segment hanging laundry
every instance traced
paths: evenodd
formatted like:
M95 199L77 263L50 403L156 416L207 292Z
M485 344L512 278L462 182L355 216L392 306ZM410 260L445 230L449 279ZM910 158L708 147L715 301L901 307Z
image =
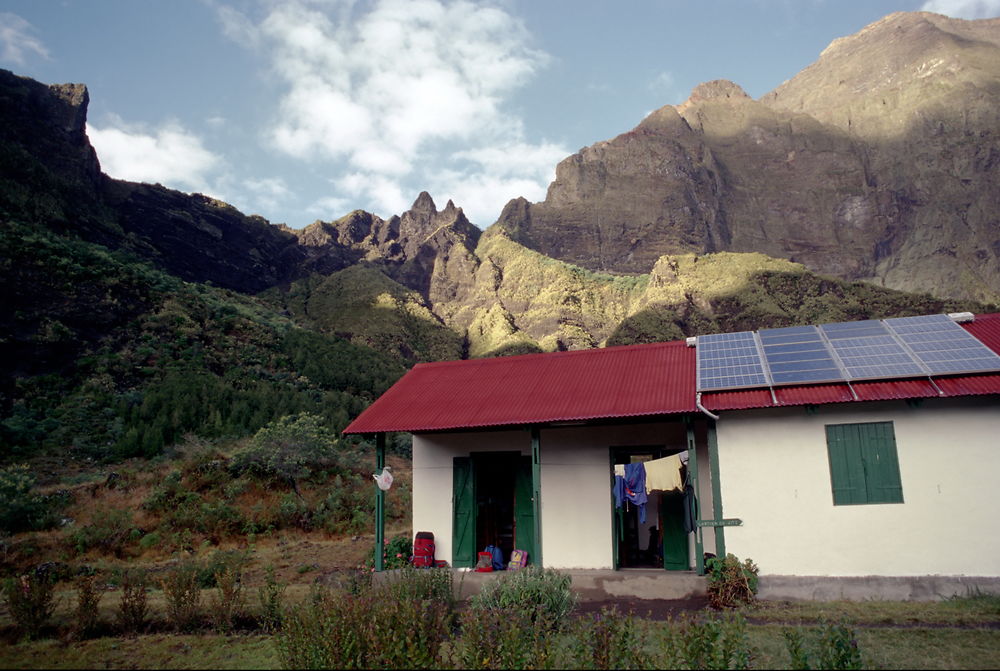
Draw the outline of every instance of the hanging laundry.
M666 491L681 490L683 486L681 475L682 460L679 454L645 462L646 478L646 493L654 491Z
M683 511L683 526L686 533L691 533L697 531L698 507L698 503L695 495L693 486L687 483L684 488Z
M625 490L624 477L620 475L616 475L614 480L613 493L616 504L616 508L621 508L625 497Z
M614 464L614 475L624 477L625 475L625 464Z
M646 471L643 463L633 463L625 465L625 475L624 480L625 498L639 507L639 523L644 524L646 520L645 504L648 500L646 492Z

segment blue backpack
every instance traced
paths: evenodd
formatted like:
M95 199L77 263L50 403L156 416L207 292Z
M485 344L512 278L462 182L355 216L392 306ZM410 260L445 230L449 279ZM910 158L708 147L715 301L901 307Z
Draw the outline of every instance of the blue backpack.
M504 570L505 566L503 560L503 555L502 551L499 547L492 545L488 545L484 550L484 552L490 553L492 557L492 568L495 570Z

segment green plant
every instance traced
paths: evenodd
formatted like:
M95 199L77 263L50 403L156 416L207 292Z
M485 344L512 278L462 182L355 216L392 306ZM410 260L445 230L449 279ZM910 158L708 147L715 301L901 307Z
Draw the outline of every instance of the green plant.
M786 629L783 634L790 657L792 669L863 669L860 651L857 642L855 632L843 624L826 623L820 627L810 629L805 632L800 628Z
M645 652L646 642L642 629L631 614L624 615L614 608L606 608L595 614L579 618L572 630L576 658L572 666L585 669L634 669L649 668L652 661Z
M443 664L443 643L448 640L450 620L447 610L442 604L427 600L398 600L373 596L334 595L318 590L310 597L287 613L282 627L275 640L283 668L332 668L355 669L371 668L404 669L442 668Z
M725 558L713 557L706 561L706 566L708 582L708 594L711 606L716 609L736 607L742 605L749 605L755 603L758 584L758 568L749 558L742 562L730 552Z
M543 568L530 565L526 568L501 575L484 585L481 591L470 600L470 607L475 610L497 613L515 610L530 614L534 620L541 616L554 622L562 622L576 606L576 595L571 589L571 577L554 569Z
M179 631L190 631L198 626L201 616L201 588L199 582L199 567L195 562L185 561L174 567L166 573L166 577L160 582L166 601L167 617L169 622Z
M0 468L0 533L15 533L23 531L49 528L56 525L56 512L67 503L67 496L45 496L34 493L35 477L25 463Z
M685 615L678 621L669 623L664 634L662 648L664 668L681 669L749 669L753 653L747 634L745 618L737 613L730 613L723 616L708 616L701 619L693 619Z
M322 417L307 413L288 415L258 430L247 446L233 454L232 465L238 473L247 472L261 476L275 476L286 480L298 495L297 479L310 475L315 470L335 462L334 446L337 438L326 426Z
M408 535L398 535L385 541L383 547L383 569L388 570L397 569L410 565L410 558L412 555L413 549L412 543ZM373 548L366 562L367 567L372 568L374 567L375 548Z
M75 631L81 637L87 637L98 631L100 625L99 620L99 604L104 594L96 589L97 575L84 575L76 579L77 599L75 614Z
M238 577L249 560L248 551L234 550L225 551L217 549L205 562L196 564L198 585L202 588L208 589L217 586L217 576L221 573L234 572Z
M521 608L507 606L499 610L468 609L461 615L461 638L455 642L454 658L457 668L476 669L515 669L550 668L553 655L553 638L550 634L558 628L559 622L552 619L549 614L539 609Z
M242 577L241 570L236 566L230 566L215 574L216 592L213 596L211 607L213 623L217 631L221 633L227 633L232 630L237 619L244 615L245 607L245 598L242 588Z
M121 593L117 615L117 620L119 627L124 633L133 634L142 631L146 623L146 616L148 611L147 588L147 576L145 571L141 569L133 569L125 572L122 576L120 584Z
M265 577L264 584L258 588L259 616L264 629L269 632L275 632L282 628L284 616L283 595L287 586L277 581L273 565L268 565L265 569Z
M382 581L371 588L371 592L376 598L386 601L430 601L443 605L450 614L453 610L456 602L452 572L447 569L419 569L406 565L394 574L382 574Z
M36 569L18 577L5 580L3 586L4 595L12 619L24 637L31 639L39 636L44 626L51 617L55 609L54 582L49 574Z
M132 539L133 528L131 510L102 510L95 513L93 520L91 524L78 527L70 533L69 540L76 552L82 554L91 549L96 548L105 553L121 558L127 545Z

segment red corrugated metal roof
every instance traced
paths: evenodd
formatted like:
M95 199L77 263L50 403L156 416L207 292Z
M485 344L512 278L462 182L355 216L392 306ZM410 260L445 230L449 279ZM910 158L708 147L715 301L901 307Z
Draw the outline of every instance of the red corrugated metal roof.
M345 433L359 434L392 431L422 432L469 428L511 426L646 416L672 415L696 412L696 352L682 341L496 358L418 364L346 428ZM703 394L702 404L711 411L758 408L778 406L813 405L856 401L875 401L939 396L938 387L945 396L1000 394L1000 373L935 378L936 387L927 379L871 381L852 383L775 387L773 399L770 389L733 390ZM995 352L1000 353L1000 313L979 316L964 327Z
M383 431L423 431L492 426L518 425L692 412L696 410L693 390L695 382L695 359L684 341L588 350L421 364L417 365L345 429L349 433L369 433Z

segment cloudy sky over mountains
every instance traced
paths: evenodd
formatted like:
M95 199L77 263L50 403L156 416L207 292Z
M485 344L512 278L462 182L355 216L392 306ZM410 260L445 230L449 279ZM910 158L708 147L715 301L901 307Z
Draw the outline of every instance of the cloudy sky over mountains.
M316 219L331 220L359 208L387 216L405 211L422 189L430 192L440 208L452 198L479 227L490 225L510 198L543 199L557 162L582 147L629 130L654 108L682 102L696 84L718 78L734 80L756 99L813 62L832 39L850 34L893 11L929 10L962 18L1000 17L1000 0L632 0L624 3L516 0L485 2L434 0L306 0L278 1L176 0L154 3L129 0L8 0L0 10L0 66L47 83L87 83L91 98L88 131L106 173L116 177L209 194L277 222L300 228Z

